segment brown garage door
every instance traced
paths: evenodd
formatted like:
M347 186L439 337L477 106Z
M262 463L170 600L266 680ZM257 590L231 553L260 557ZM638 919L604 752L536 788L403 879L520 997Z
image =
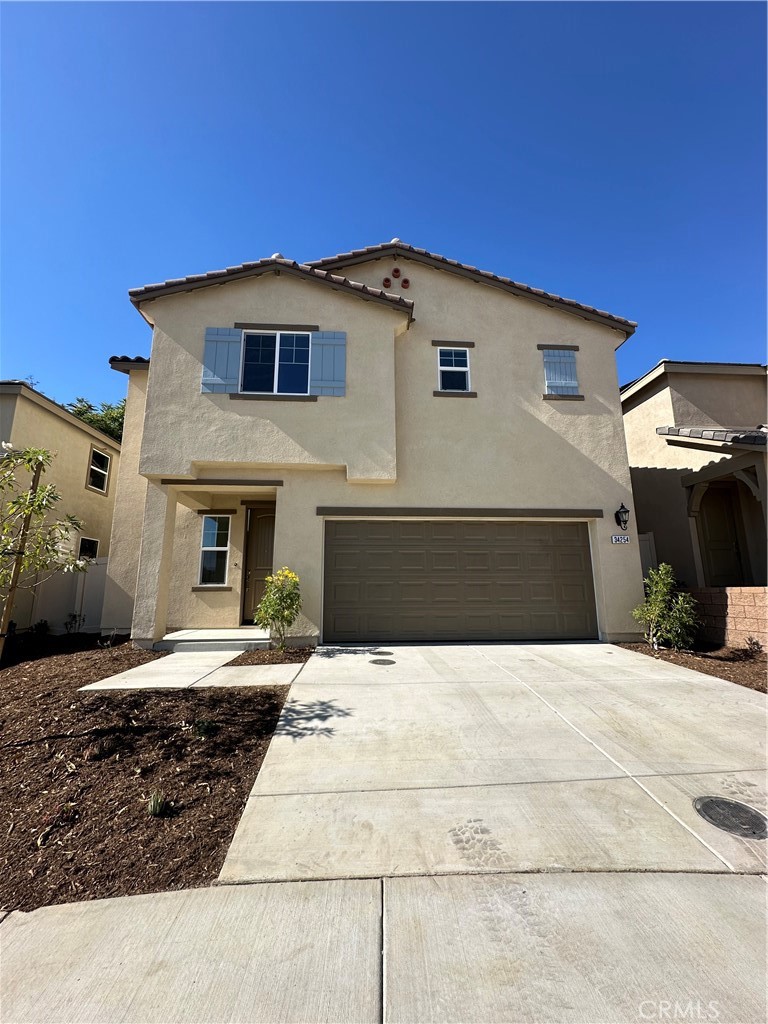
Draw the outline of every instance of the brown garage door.
M339 520L325 522L324 641L347 642L594 638L597 634L595 607L587 524L573 522Z

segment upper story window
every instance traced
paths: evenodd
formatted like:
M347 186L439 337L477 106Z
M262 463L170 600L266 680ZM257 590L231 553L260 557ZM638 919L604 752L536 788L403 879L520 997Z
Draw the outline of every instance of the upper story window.
M470 392L469 354L466 348L438 348L439 374L439 390L451 392Z
M203 516L201 547L200 575L199 580L201 586L216 585L225 585L227 580L230 531L230 515L225 515Z
M543 352L545 391L545 395L576 396L580 394L577 376L576 363L576 350L572 348L564 348L546 347Z
M108 490L110 463L110 456L92 447L91 451L87 479L88 487L101 493L106 494Z
M241 380L241 391L248 393L255 393L307 395L309 390L310 334L280 332L260 333L245 332L243 339L243 356Z
M99 544L98 540L85 537L81 537L79 543L78 558L81 559L95 560L98 556Z

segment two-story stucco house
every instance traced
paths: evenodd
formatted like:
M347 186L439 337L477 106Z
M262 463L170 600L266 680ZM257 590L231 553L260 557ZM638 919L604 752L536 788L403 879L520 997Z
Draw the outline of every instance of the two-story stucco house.
M300 265L277 254L269 259L131 290L131 300L154 331L150 358L112 357L112 367L129 375L128 402L103 628L130 629L137 642L153 643L171 629L231 627L250 622L268 571L286 564L301 575L304 616L294 632L327 642L431 641L554 638L626 639L638 635L630 610L643 598L634 516L624 533L614 515L622 504L633 510L614 353L636 327L631 321L395 241Z
M103 592L115 501L115 483L118 473L121 446L119 442L88 424L23 381L0 380L0 438L18 448L37 447L52 451L54 459L41 482L55 484L62 497L56 514L73 514L82 521L83 529L71 539L76 553L91 563L87 574L58 574L18 591L11 616L21 630L44 619L52 632L63 633L66 627L93 632L100 631Z

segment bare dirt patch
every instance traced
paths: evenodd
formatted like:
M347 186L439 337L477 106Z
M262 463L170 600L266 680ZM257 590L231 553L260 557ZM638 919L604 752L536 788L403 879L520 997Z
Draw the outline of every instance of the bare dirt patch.
M92 648L38 656L0 670L0 834L4 843L0 861L0 908L28 910L57 903L201 886L215 881L276 724L289 687L232 689L109 691L77 692L79 687L161 656L124 643L110 649ZM152 792L160 792L168 803L162 817L150 817L146 805Z
M647 655L732 682L762 692L767 692L768 666L765 651L750 657L744 650L725 647L689 652L665 650L655 651L646 643L622 643L618 646Z

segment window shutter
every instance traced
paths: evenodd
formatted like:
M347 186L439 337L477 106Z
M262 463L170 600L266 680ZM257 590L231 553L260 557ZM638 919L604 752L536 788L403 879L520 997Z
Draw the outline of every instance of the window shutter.
M206 327L201 392L206 393L226 393L239 391L239 380L242 338L241 330L230 328L211 328Z
M310 379L310 394L315 395L344 397L346 392L346 332L313 332L311 336Z

